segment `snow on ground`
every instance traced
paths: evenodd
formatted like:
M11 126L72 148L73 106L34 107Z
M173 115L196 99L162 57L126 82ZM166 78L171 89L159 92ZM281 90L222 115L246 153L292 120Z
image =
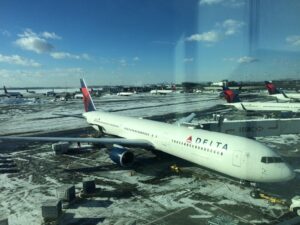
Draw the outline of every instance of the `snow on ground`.
M169 162L157 162L153 165L144 165L136 168L135 172L131 175L131 170L121 169L113 165L108 157L103 151L92 152L81 155L68 155L56 157L49 151L50 145L38 144L23 147L10 155L17 164L20 172L11 174L0 174L0 216L8 215L10 224L41 224L41 205L44 201L55 198L57 188L63 184L70 183L74 184L78 193L82 186L82 179L88 177L97 181L97 188L101 189L102 196L79 200L72 206L66 209L61 224L170 224L229 224L249 224L272 223L275 218L286 212L287 208L279 205L273 205L264 200L254 200L249 195L251 188L242 187L228 179L191 164L188 168L196 175L176 174L167 171L163 168L168 168ZM58 114L81 114L83 107L81 100L73 100L66 102L52 102L48 101L15 103L0 102L0 135L17 133L57 131L87 126L85 120L73 117L66 117ZM114 96L95 98L95 105L100 108L120 114L141 117L198 111L204 110L224 102L210 95L179 94L163 96L135 95L130 97ZM279 137L258 138L260 141L281 152L294 150L300 146L299 135L283 135ZM298 178L289 188L297 187L300 182ZM85 172L85 168L91 168L91 172ZM279 186L284 191L286 186ZM288 191L294 193L293 189Z
M36 209L41 207L42 202L53 198L53 194L55 190L51 182L47 182L42 185L36 184L32 181L32 176L30 175L25 178L19 179L15 177L11 178L6 174L1 174L0 177L1 186L0 191L1 189L0 201L1 209L0 213L3 215L7 215L9 220L10 224L40 224L42 217L40 211ZM40 191L43 187L43 192Z
M82 100L78 99L79 100L71 100L66 102L62 101L54 102L45 101L28 104L2 104L2 106L0 101L0 122L1 124L0 135L3 135L16 133L41 132L78 128L88 126L85 120L75 117L68 117L63 115L68 115L81 114L83 111L83 105ZM117 111L118 114L136 117L144 117L156 115L163 115L167 113L175 113L190 112L202 110L212 107L223 102L221 100L210 97L211 101L208 101L207 96L203 95L179 94L173 94L175 95L165 96L137 95L128 97L118 96L112 96L104 98L95 98L94 101L97 108L109 111Z

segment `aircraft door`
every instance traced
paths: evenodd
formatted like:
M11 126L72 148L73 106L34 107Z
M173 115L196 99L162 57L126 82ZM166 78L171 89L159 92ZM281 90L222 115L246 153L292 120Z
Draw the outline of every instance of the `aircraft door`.
M242 166L241 165L241 152L239 151L233 151L232 160L232 165L238 167Z
M161 136L162 137L163 137L161 142L164 147L168 147L169 143L169 138L168 134L164 132Z

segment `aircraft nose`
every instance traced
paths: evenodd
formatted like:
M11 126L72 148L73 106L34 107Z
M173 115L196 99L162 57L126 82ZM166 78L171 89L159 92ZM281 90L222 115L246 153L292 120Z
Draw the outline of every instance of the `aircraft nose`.
M293 179L295 176L295 172L287 165L285 165L282 170L281 172L282 178L286 181Z

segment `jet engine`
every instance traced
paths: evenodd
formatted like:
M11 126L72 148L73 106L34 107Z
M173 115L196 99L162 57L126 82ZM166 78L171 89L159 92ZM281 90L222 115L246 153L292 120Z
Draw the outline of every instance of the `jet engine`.
M114 146L110 151L109 156L112 161L121 166L124 167L132 165L132 164L134 160L134 154L128 150L120 146L121 147L118 147Z

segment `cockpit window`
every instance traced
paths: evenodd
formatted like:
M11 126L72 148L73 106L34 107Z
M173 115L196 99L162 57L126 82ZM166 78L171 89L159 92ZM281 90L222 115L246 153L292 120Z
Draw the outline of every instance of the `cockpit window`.
M279 157L262 157L261 160L261 162L266 163L280 163L284 161Z

